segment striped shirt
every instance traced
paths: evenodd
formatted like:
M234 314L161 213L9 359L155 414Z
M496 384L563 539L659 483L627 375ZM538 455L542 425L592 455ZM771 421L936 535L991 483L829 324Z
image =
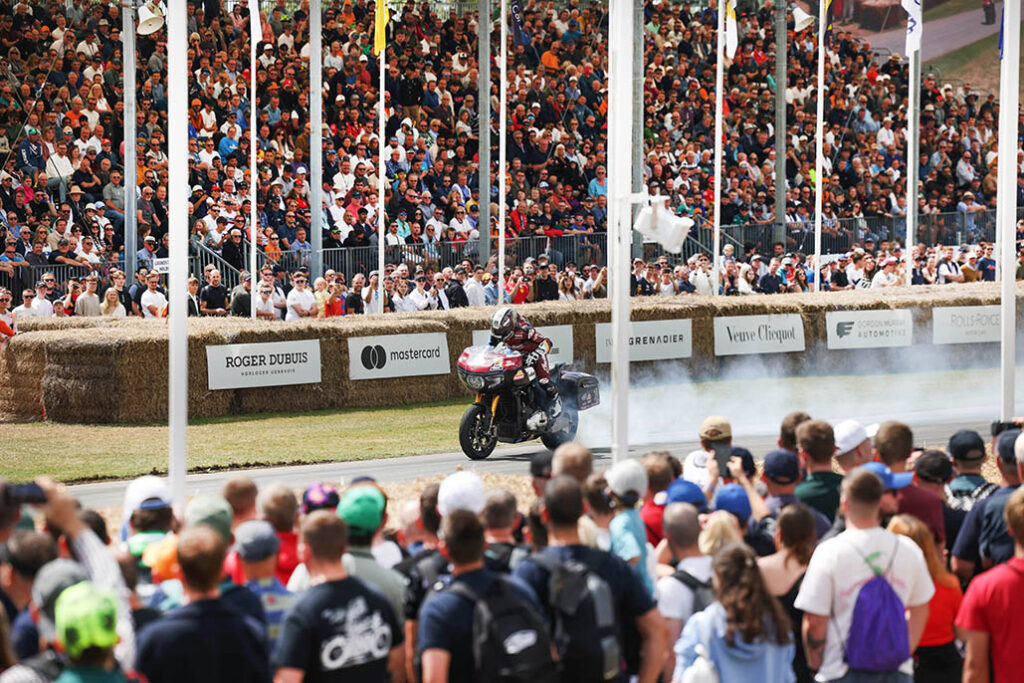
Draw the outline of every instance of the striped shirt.
M296 594L288 591L276 577L271 577L264 579L254 579L246 582L245 586L259 597L264 608L271 653L274 650L286 612L298 597Z

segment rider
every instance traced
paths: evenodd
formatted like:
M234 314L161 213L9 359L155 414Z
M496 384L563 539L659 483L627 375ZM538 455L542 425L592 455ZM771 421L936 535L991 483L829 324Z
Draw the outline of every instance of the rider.
M546 394L548 401L547 413L539 409L527 420L527 426L532 430L545 427L548 418L553 420L561 414L561 403L557 387L551 378L547 362L547 353L552 346L551 341L542 335L511 307L506 306L498 309L491 318L491 334L489 345L495 346L501 343L523 355L524 365L534 368L539 386Z

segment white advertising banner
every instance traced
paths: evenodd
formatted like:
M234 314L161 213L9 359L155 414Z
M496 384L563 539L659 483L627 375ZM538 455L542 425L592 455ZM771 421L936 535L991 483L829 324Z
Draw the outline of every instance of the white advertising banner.
M420 333L348 338L349 374L351 380L362 380L448 374L450 370L449 353L446 334L442 333Z
M892 310L836 311L826 313L827 339L827 348L831 350L880 348L909 346L912 341L913 323L912 312L908 309Z
M692 320L688 319L657 321L634 321L630 324L628 344L630 361L653 361L688 358L692 357ZM611 323L599 323L595 325L596 363L611 363L612 350Z
M938 307L932 309L932 324L933 338L932 343L938 345L989 342L1000 342L1000 305L986 306Z
M716 356L791 352L805 351L805 342L803 320L799 314L771 314L765 315L731 316L718 317L714 318L714 344Z
M277 342L206 346L209 390L253 388L316 383L321 382L321 360L319 339Z
M559 325L557 326L537 327L537 332L551 340L552 348L548 355L548 363L552 365L559 362L572 363L574 359L573 325ZM474 330L472 336L473 346L486 345L490 338L490 330Z

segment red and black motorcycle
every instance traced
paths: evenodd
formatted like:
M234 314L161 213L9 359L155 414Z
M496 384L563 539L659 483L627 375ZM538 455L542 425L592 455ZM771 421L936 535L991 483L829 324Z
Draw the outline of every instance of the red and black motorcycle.
M473 346L465 349L458 360L457 369L461 381L475 393L475 402L464 412L459 429L460 446L467 456L474 460L487 458L493 451L498 442L517 443L539 438L546 447L553 450L563 443L574 439L578 428L578 412L598 405L600 400L598 380L590 374L568 370L561 362L551 367L551 377L561 395L562 411L556 418L547 420L547 424L536 430L529 429L526 422L536 411L545 409L546 398L537 383L535 369L524 365L521 354L502 345L494 346Z

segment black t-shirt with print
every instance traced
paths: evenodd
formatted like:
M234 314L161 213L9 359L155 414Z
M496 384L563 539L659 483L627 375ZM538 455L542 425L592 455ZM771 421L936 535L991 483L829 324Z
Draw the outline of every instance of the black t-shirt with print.
M357 683L361 681L376 683L387 680L388 657L392 648L403 642L403 631L387 598L357 578L348 577L311 587L289 610L282 625L274 658L275 667L296 668L305 672L304 682L310 683L343 681Z

